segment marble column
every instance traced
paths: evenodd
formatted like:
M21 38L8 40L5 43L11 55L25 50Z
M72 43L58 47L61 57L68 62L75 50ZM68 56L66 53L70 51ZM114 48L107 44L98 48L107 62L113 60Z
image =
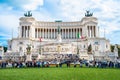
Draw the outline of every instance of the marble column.
M55 27L54 29L54 40L55 38Z
M88 37L90 37L90 27L88 25Z
M44 37L44 27L43 29L43 39Z
M92 26L90 26L91 32L91 39L92 37Z
M21 36L23 39L24 35L24 26L21 27L22 31Z
M25 25L24 27L24 39L25 37Z
M28 39L29 37L29 27L31 26L28 26Z
M26 37L26 25L25 27L25 39Z
M94 37L96 37L96 27L94 25Z
M65 29L65 40L66 38L66 27Z
M44 38L46 38L46 34L45 33L46 33L46 29L44 28Z
M94 26L92 26L92 37L94 37Z
M48 40L49 38L49 33L50 29L48 27Z
M72 40L72 29L70 27L70 37Z
M70 38L70 33L69 32L70 32L68 27L68 39Z
M52 39L52 29L50 27L50 33L49 36L50 34L50 39Z
M26 26L26 39L28 36L28 26Z

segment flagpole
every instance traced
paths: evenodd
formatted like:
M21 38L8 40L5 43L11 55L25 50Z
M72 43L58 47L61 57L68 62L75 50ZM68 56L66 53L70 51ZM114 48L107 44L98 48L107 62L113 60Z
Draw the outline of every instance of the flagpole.
M39 52L38 57L38 61L40 59L41 51L41 36L39 39L40 43Z
M104 39L105 37L105 27L104 29Z
M40 49L39 52L40 50L39 54L41 55L41 36L40 39Z
M78 39L80 36L79 32L77 35L77 54L79 54L78 45Z
M79 54L78 49L78 37L77 40L77 54Z
M12 32L12 40L13 38L13 27L12 30L11 34Z
M98 38L100 36L99 27L98 25Z

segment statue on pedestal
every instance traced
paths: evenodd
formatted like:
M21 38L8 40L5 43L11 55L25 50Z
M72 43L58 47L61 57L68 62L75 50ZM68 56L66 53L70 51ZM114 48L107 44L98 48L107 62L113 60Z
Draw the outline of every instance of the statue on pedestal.
M41 57L41 45L39 49L39 55L38 53L37 59L38 61Z
M27 45L26 51L27 49L26 61L32 61L31 50L31 46L29 45Z
M57 41L60 42L62 41L61 36L61 30L60 26L58 26L57 31L58 32L57 37Z
M58 34L62 33L61 32L61 29L59 25L57 29Z

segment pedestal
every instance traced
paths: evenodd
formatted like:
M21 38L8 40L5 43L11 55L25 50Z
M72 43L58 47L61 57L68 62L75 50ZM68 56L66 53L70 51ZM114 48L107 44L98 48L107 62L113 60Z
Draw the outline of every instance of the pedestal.
M30 54L26 56L26 61L32 61L32 57L31 54Z
M40 54L38 54L37 60L40 60L41 58Z
M58 42L62 42L61 34L58 34L57 36L57 40Z

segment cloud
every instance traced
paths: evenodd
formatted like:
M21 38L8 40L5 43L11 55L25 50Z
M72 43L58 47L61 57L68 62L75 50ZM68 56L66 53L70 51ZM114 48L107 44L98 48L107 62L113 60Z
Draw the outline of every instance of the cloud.
M8 0L4 0L6 1L1 1L0 4L3 6L4 5L8 6L12 6L12 9L18 10L16 9L21 9L25 11L26 10L35 10L41 6L43 5L43 0L12 0L14 1Z
M108 35L109 37L110 33L114 35L115 34L117 35L118 33L111 33L117 30L120 30L120 25L119 27L120 23L119 24L120 20L120 17L119 19L120 13L120 6L119 8L120 1L114 0L104 0L106 1L100 0L73 0L75 1L71 0L61 0L61 5L60 3L61 7L62 17L66 18L64 19L68 18L66 19L70 21L73 20L71 21L79 20L84 16L85 10L89 10L95 14L92 15L98 18L98 26L100 27L100 31L101 35L99 36L103 37L104 35L104 30L105 28L105 33L107 37ZM107 38L109 38L108 36Z
M120 44L119 40L120 41L119 35L120 37L120 30L117 30L110 33L110 34L105 37L109 38L112 44Z
M11 28L11 29L17 27L18 27L19 23L19 22L18 18L19 19L16 15L8 14L10 15L6 15L2 14L4 15L0 15L0 24L1 26L5 26L7 31ZM1 28L1 27L0 26L0 28Z
M3 33L5 32L0 31L0 46L4 46L2 45L6 46L7 45L7 41L9 38L10 40L12 36L10 35L12 34Z
M8 14L2 14L0 15L0 28L1 30L0 31L2 31L2 34L0 33L0 36L5 36L6 40L9 39L11 37L11 34L13 30L13 35L14 37L17 37L18 34L17 34L18 32L17 30L18 30L18 26L19 26L19 15L16 14L14 13L13 15L12 13L8 12ZM9 35L7 35L8 33ZM7 36L6 36L7 35Z
M93 12L93 16L98 18L98 25L100 28L101 35L103 38L104 34L104 28L106 32L106 37L110 39L113 44L113 42L115 43L112 38L109 38L110 35L117 35L119 34L114 32L118 31L116 30L120 31L119 24L120 26L120 17L119 19L120 14L120 10L119 3L120 5L120 0L15 0L13 1L9 0L5 1L5 0L2 2L0 2L0 13L1 11L0 20L0 28L1 30L5 30L4 33L5 35L7 31L8 32L10 33L11 28L14 28L14 32L17 33L17 28L19 25L19 19L22 15L23 17L23 13L28 10L32 10L33 16L36 20L43 21L53 21L57 19L59 19L65 21L80 21L84 16L84 14L86 10L91 10L89 11ZM119 42L116 43L120 43L120 40Z
M6 37L4 36L8 37L12 34L4 34L1 30L0 34L0 38L1 36Z
M43 0L29 0L28 3L23 5L22 8L25 10L35 10L41 6L43 5Z

